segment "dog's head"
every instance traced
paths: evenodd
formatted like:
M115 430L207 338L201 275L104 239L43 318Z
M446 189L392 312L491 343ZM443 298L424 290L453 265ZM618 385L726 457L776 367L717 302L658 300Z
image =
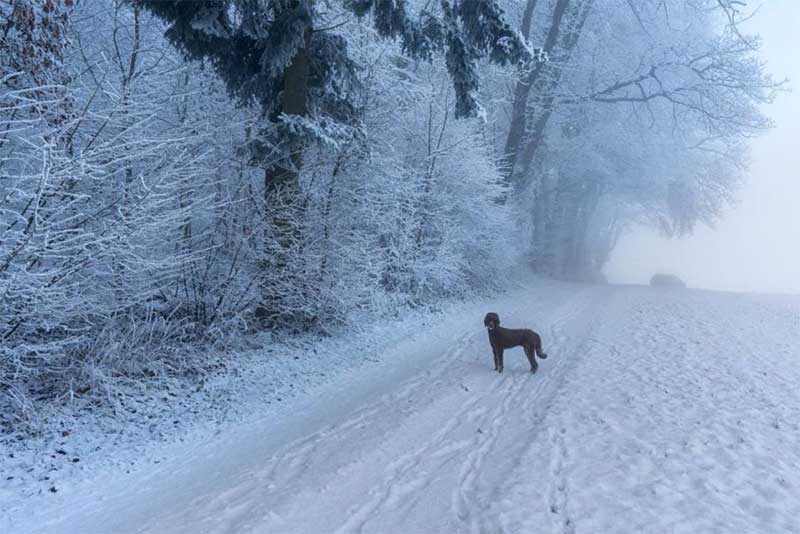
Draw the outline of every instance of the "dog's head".
M495 328L500 325L500 320L498 314L493 312L486 313L484 320L484 324L489 330L493 330Z

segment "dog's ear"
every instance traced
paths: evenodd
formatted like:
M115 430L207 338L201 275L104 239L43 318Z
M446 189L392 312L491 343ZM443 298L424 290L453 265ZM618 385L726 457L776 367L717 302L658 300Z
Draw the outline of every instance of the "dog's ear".
M484 321L484 326L488 326L489 322L491 318L491 313L487 313L485 316Z

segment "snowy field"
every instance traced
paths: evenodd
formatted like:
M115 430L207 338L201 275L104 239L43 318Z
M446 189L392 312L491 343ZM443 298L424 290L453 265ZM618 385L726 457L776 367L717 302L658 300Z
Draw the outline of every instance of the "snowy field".
M644 287L591 286L540 282L494 301L459 305L443 317L408 323L402 333L385 332L385 343L358 346L359 354L331 357L342 369L283 402L245 407L253 414L212 432L202 426L175 443L150 447L148 461L129 473L117 463L62 481L58 492L21 496L22 487L0 491L0 531L33 534L412 533L449 533L800 532L800 297L742 295L688 290L660 290ZM482 317L490 309L499 312L505 327L532 327L541 333L549 356L531 376L521 348L506 352L505 374L495 374Z

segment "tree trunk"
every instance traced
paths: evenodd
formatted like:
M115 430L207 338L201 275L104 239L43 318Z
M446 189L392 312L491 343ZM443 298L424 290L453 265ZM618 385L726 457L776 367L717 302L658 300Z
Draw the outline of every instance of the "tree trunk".
M577 210L574 223L572 228L571 247L569 255L569 263L564 266L564 274L569 279L580 281L586 281L595 280L597 273L593 271L595 269L587 243L589 227L595 213L600 197L600 187L595 183L587 183L582 188L582 194L578 201Z
M504 174L507 181L511 183L518 159L518 152L526 131L526 114L527 104L531 89L545 67L546 63L536 63L534 67L516 84L512 109L511 122L504 150L504 157L506 166ZM550 54L557 41L564 15L571 0L556 0L550 25L544 45L544 50ZM530 25L536 0L529 0L523 18L523 33L530 34Z
M303 164L303 140L293 135L282 140L286 147L284 156L265 170L265 227L266 233L265 268L296 287L300 281L297 276L298 267L291 262L293 252L301 239L300 224L303 218L299 174ZM305 116L307 112L307 98L310 56L309 52L311 33L311 27L305 29L304 46L299 48L284 74L282 98L282 112L287 115ZM264 287L262 307L256 313L272 326L296 321L292 311L281 290L274 287Z
M519 179L514 182L519 190L525 187L530 179L530 167L537 152L543 143L545 130L555 107L556 91L560 83L563 72L562 65L568 61L578 42L580 36L592 7L594 0L586 0L580 6L575 17L576 22L573 28L563 36L563 44L561 48L562 54L556 66L550 72L551 76L547 79L540 79L541 83L536 85L536 94L545 94L543 98L538 101L539 114L534 122L533 126L525 137L522 149L518 149L518 156L516 160L517 175Z
M538 0L528 0L525 9L523 13L523 17L521 25L521 30L522 34L526 39L530 39L530 33L532 22L533 14L534 14L536 5Z

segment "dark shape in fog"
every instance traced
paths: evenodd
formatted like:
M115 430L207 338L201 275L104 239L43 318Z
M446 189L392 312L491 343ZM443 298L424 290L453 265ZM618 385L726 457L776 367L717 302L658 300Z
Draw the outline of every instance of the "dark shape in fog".
M655 287L681 288L685 288L687 286L677 275L658 273L652 276L650 280L650 286Z

